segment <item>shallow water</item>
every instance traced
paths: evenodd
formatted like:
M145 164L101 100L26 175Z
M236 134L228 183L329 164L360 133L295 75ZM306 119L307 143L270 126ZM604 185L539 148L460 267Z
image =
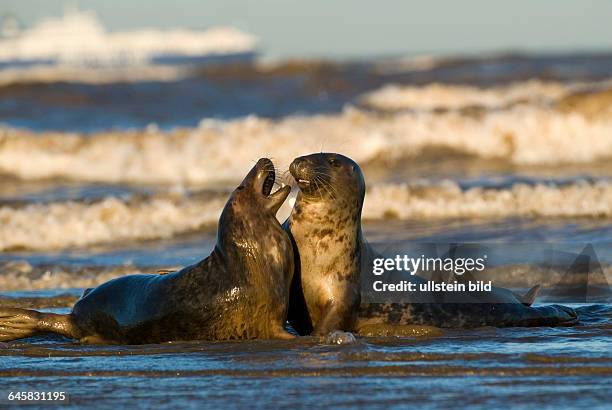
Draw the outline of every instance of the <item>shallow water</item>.
M342 346L330 345L317 338L305 337L293 341L197 342L141 346L80 346L62 338L42 337L3 345L0 351L0 391L41 389L67 392L71 403L75 408L90 406L90 397L96 397L96 406L100 408L123 406L146 408L166 404L188 408L219 407L230 401L236 406L277 407L302 407L325 406L390 408L449 408L459 402L477 408L503 407L509 402L519 408L531 408L535 405L545 408L606 408L612 369L612 304L571 304L580 314L581 324L570 328L485 328L465 330L444 330L440 337L358 338L356 343ZM459 221L436 224L418 222L365 224L366 234L375 246L394 237L405 244L424 241L438 242L464 239L490 241L538 237L553 240L576 238L610 241L609 235L599 224L576 221L499 220L473 222ZM170 241L137 244L121 249L91 249L54 254L42 253L3 254L1 258L8 261L25 260L32 264L31 276L61 265L67 267L69 285L95 265L113 275L152 270L151 263L160 265L187 264L206 254L212 245L212 235L198 235ZM82 289L47 289L36 291L1 292L0 303L6 304L9 297L12 303L64 314ZM103 278L94 270L91 277L92 285ZM120 264L128 259L135 264L127 267Z
M61 340L51 341L44 339L14 342L1 348L0 390L46 390L67 392L71 404L77 407L89 406L91 397L95 397L97 409L126 405L144 408L170 402L175 406L193 408L222 406L230 400L233 405L264 407L299 407L326 406L391 408L446 408L460 402L476 408L504 407L510 400L515 407L574 408L606 408L612 367L611 342L612 305L575 306L583 319L580 325L570 328L535 328L445 330L443 336L415 338L358 338L354 345L327 345L317 338L305 337L288 342L264 341L221 343L201 342L138 346L80 346Z

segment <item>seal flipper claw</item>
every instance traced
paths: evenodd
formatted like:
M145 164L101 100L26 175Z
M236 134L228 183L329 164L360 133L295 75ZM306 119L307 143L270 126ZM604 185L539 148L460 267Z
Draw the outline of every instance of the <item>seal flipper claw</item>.
M81 336L81 330L74 324L71 316L51 313L44 313L33 310L14 308L2 308L0 311L0 342L4 342L31 337L41 333L54 333L71 338L79 339Z
M340 330L332 330L325 338L325 344L341 345L350 344L356 343L357 340L353 333L349 332L345 332Z
M9 308L0 309L0 341L5 342L29 337L33 336L39 332L39 325L38 312L23 309Z

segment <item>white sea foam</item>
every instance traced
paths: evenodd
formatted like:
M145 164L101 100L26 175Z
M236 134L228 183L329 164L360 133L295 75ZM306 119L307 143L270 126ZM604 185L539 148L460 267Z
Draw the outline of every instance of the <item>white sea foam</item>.
M423 86L405 86L393 84L386 85L379 89L365 94L360 100L366 106L382 111L417 110L433 110L437 109L454 110L470 107L480 107L488 109L501 109L518 103L541 104L549 104L569 94L594 88L609 86L611 82L603 82L592 84L566 84L555 82L547 82L536 80L524 81L501 86L485 88L465 85L449 85L434 83Z
M143 200L122 200L110 197L95 203L63 202L44 204L34 204L19 208L5 207L0 208L0 251L15 249L45 250L88 246L93 244L163 238L208 227L215 226L226 199L225 193L204 198L187 194L176 194L172 196L157 195ZM524 216L612 218L612 183L600 181L595 183L581 182L563 186L518 184L506 189L489 189L475 188L464 191L454 182L429 185L388 184L369 186L363 212L363 219L399 218L404 219L431 219L465 217L484 218ZM289 213L290 203L278 215L282 221Z
M444 62L454 59L452 56L439 56L428 54L423 54L421 55L409 56L398 58L393 58L389 60L384 60L374 65L376 71L380 73L390 74L411 72L428 71L434 69Z
M0 263L0 291L5 291L51 289L66 289L94 287L117 277L130 274L147 273L155 273L155 268L141 269L131 265L96 267L76 267L52 266L34 266L25 261L16 260Z
M586 163L612 156L612 115L587 116L575 111L565 111L526 105L500 111L492 111L476 117L453 112L441 113L402 113L382 115L350 108L338 115L292 116L276 121L254 117L228 121L203 120L196 129L186 129L163 133L154 127L141 131L110 131L89 136L73 134L40 134L5 128L0 130L0 172L28 179L59 177L82 181L203 184L239 181L257 158L264 156L272 157L280 168L285 168L295 157L320 150L342 152L362 164L381 157L399 159L417 156L426 149L445 149L488 159L503 160L518 164L536 164Z
M50 66L46 65L34 65L30 67L10 68L0 70L0 86L5 86L13 84L46 83L67 82L89 84L104 84L122 82L135 82L152 81L167 82L176 81L189 76L191 72L189 68L177 66L151 66L129 67L82 67L67 65Z
M445 218L468 217L478 218L527 216L544 217L593 217L612 218L612 183L601 181L594 183L581 182L564 186L540 184L535 185L517 184L507 189L492 189L474 188L464 191L454 182L447 181L437 185L428 185L388 184L375 186L369 189L364 206L363 217L367 219L394 218L404 219L421 218Z
M154 197L144 201L126 201L111 197L95 203L69 202L62 202L46 204L33 204L20 208L0 207L0 251L12 249L29 249L44 250L86 246L93 244L129 240L140 240L166 238L179 233L193 231L216 222L225 201L225 196L205 199L191 198L187 196Z
M150 63L154 58L167 56L184 57L253 52L258 39L233 27L214 27L204 31L180 29L164 30L145 29L123 32L107 32L93 12L70 11L61 18L47 18L30 29L0 41L0 61L5 62L49 61L58 64L66 64L82 66L101 65L113 66L120 65L141 65Z

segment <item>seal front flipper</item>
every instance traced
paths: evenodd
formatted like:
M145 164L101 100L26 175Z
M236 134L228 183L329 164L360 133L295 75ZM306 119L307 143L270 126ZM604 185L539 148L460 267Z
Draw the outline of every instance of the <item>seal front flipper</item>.
M338 316L333 308L334 307L332 302L329 302L326 307L324 313L312 332L311 334L314 336L324 336L328 334L334 330L340 330L340 316Z
M517 299L524 305L527 306L531 306L534 302L541 288L542 287L538 284L530 289L525 295L520 295L514 292L512 292Z
M353 303L350 307L335 302L330 300L326 305L320 319L313 330L312 335L317 336L326 336L331 332L337 330L352 331L356 320L356 310Z
M44 333L54 333L74 339L81 339L83 331L75 324L71 315L66 315L50 313L44 313L32 310L13 308L0 308L0 341L5 342L29 337Z

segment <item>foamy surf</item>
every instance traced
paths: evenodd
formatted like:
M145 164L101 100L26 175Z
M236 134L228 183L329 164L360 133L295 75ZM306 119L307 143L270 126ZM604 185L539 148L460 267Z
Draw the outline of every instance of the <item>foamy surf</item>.
M82 12L74 10L65 13L62 18L50 18L44 19L31 28L13 36L3 36L0 42L0 61L6 64L25 65L34 62L45 62L49 64L57 64L103 66L140 65L163 62L168 60L194 58L212 55L227 55L254 51L257 43L257 38L232 26L219 26L200 31L179 28L168 30L145 29L119 32L108 32L99 20L94 12Z
M584 115L575 109L563 110L527 105L500 111L490 111L476 117L454 112L441 113L403 113L383 115L350 108L337 115L292 116L276 121L255 117L228 121L204 120L196 129L181 129L165 133L154 127L140 131L111 131L89 135L50 133L40 134L6 128L0 131L0 172L26 179L51 178L55 177L86 181L109 182L208 184L239 181L254 161L263 156L272 157L279 167L286 168L294 157L321 150L341 152L362 164L383 157L390 159L412 158L427 150L445 150L493 160L502 160L516 164L545 165L569 163L585 163L612 157L612 115Z
M612 183L601 181L594 183L582 182L561 186L546 184L527 185L523 184L516 184L506 189L484 189L479 187L463 190L455 182L447 181L437 185L384 184L372 187L368 190L363 212L363 219L374 219L396 218L401 219L426 218L453 218L462 217L481 218L520 217L591 217L608 218L612 217Z
M366 94L360 100L365 106L382 111L417 110L434 110L439 109L454 110L469 107L480 107L488 109L495 109L504 108L510 105L520 103L532 103L547 104L584 87L578 84L569 85L556 82L545 82L537 80L514 83L502 86L483 88L465 85L451 85L436 83L420 86L405 86L394 84L390 84Z
M94 287L117 277L130 274L145 273L155 273L155 268L143 269L131 265L78 267L70 266L37 266L24 261L16 261L0 262L0 291L12 291L26 289L32 290L49 289L69 289Z
M205 199L183 195L170 196L156 196L143 200L127 200L111 197L92 203L68 201L45 204L33 204L18 208L4 207L0 208L0 250L47 250L74 247L83 247L94 244L166 238L182 233L193 231L215 224L226 199L226 195L211 196Z
M193 69L184 67L170 66L111 67L78 67L68 65L46 66L42 65L23 68L9 68L0 70L0 87L21 84L51 84L61 82L99 85L124 82L126 83L152 81L165 82L177 81L189 76Z
M111 197L91 203L73 201L0 208L0 251L17 250L48 250L90 246L98 244L166 238L203 229L214 229L227 197L226 193L199 195L177 193L173 195L155 195L150 197L128 200ZM464 191L455 182L448 181L438 184L387 184L368 186L362 217L367 220L394 219L437 219L466 217L470 218L549 217L571 218L575 217L612 218L612 183L606 181L574 183L560 186L551 184L518 184L502 189L472 188ZM282 221L290 212L291 200L287 202L278 214Z

